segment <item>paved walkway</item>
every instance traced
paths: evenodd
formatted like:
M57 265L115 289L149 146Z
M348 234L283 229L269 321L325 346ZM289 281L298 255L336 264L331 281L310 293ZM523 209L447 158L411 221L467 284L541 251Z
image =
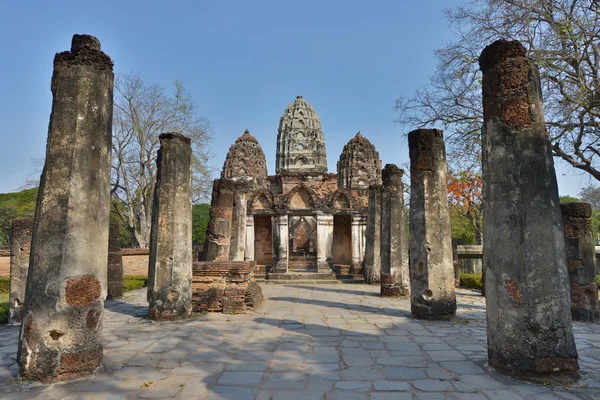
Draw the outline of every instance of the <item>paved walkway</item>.
M144 291L130 292L123 301L107 301L104 328L106 342L102 371L89 378L72 382L50 385L15 383L18 327L0 327L0 399L124 399L153 398L246 400L251 399L401 400L408 399L600 399L600 325L575 323L575 328L583 383L578 387L556 387L528 384L503 377L486 369L485 302L476 292L458 290L459 311L454 322L423 322L410 319L409 301L379 298L377 286L357 285L262 285L266 299L260 311L252 315L202 315L191 321L172 323L153 323L145 318L147 310Z

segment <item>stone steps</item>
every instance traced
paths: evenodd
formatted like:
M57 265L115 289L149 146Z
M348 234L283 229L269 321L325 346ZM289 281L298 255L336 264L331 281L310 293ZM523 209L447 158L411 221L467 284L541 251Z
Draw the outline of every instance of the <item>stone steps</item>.
M275 280L297 281L298 280L336 280L336 275L332 272L328 273L308 272L296 272L290 271L287 273L273 273L269 274L267 279L270 281Z
M255 274L255 280L259 283L282 284L288 284L292 283L296 284L321 284L364 283L364 278L362 275L352 274L318 273L316 269L312 269L307 271L303 270L290 270L285 274L278 273L262 274Z

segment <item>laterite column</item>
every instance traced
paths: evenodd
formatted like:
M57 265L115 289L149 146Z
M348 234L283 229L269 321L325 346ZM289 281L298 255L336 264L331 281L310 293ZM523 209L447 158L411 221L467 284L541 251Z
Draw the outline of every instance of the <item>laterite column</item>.
M230 261L230 242L232 230L232 221L234 209L234 181L223 179L216 179L213 184L212 198L211 202L210 215L207 231L205 245L205 261Z
M446 183L447 168L445 147L442 131L435 129L419 129L409 133L408 137L411 177L410 220L410 230L411 234L410 255L411 307L413 317L434 320L451 318L456 313L456 305L454 271L452 256L451 232Z
M383 187L381 203L381 270L380 279L381 285L380 292L383 297L397 297L409 295L410 291L408 257L408 242L406 234L406 223L404 215L403 185L402 178L404 171L392 164L387 164L382 172Z
M10 285L9 308L9 324L14 325L21 323L28 271L29 266L31 242L34 222L33 218L21 218L13 220L11 228L10 255Z
M164 133L159 136L160 144L157 160L157 178L154 196L150 248L148 286L149 318L155 320L175 320L189 318L192 310L192 226L191 143L190 138L177 133Z
M118 223L112 222L111 221L109 229L108 257L107 270L108 291L107 298L110 299L115 299L122 298L124 293L123 274L123 268L120 233L120 227Z
M379 283L381 271L381 256L380 252L381 248L381 197L383 189L381 185L370 185L368 192L368 201L365 254L364 269L365 283Z
M544 122L539 73L537 68L526 55L526 49L518 42L500 40L485 48L478 60L483 74L483 175L484 215L483 268L485 272L485 286L489 365L501 372L518 378L544 381L575 379L578 366L576 349L571 322L571 305L562 219L551 147Z
M595 245L593 241L592 210L590 203L570 203L560 205L563 219L568 272L571 289L571 313L573 321L592 322L598 317L598 286L595 279L596 263Z
M103 304L106 293L108 239L109 224L113 90L113 61L100 50L100 42L94 36L74 34L70 51L55 54L51 89L53 99L44 167L39 188L31 248L30 262L18 356L21 377L25 380L53 381L70 379L87 375L98 368L102 359L102 326Z

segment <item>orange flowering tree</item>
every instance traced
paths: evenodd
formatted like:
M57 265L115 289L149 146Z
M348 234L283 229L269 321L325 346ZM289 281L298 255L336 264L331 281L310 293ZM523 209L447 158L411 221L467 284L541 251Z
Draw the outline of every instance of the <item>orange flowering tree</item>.
M447 188L449 205L453 211L467 218L473 228L475 235L476 244L482 244L483 235L482 214L483 197L482 196L482 176L476 165L463 166L459 169L449 169L447 177Z

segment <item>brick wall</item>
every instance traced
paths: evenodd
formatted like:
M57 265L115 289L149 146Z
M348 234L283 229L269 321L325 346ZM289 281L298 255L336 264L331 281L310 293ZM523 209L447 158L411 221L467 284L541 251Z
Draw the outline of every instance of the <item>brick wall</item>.
M138 275L147 276L148 271L149 249L122 249L123 259L123 267L125 275ZM0 250L0 277L10 277L10 250Z
M10 275L10 250L0 250L0 277L9 277Z
M124 275L136 275L147 276L148 272L149 253L149 249L131 249L124 248L122 251L123 267L123 271Z

